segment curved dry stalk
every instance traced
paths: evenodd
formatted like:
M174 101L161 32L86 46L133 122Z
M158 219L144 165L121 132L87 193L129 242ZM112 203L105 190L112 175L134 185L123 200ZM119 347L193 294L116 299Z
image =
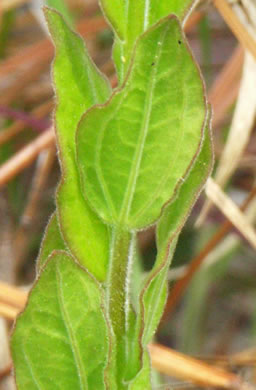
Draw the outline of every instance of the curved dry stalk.
M31 164L36 158L40 153L43 150L47 148L55 143L55 133L52 127L44 132L22 149L18 152L5 163L0 166L0 187L6 184L10 180ZM111 79L111 83L112 87L116 86L117 80L116 76Z
M35 160L40 151L46 148L54 142L55 138L52 131L49 130L25 147L0 167L0 187L5 184ZM53 54L53 48L49 40L43 40L22 52L5 61L0 67L0 75L4 75L13 70L16 69L17 64L24 65L39 53L45 53L42 54L45 61ZM106 25L105 20L101 17L96 17L91 20L83 21L79 24L78 29L82 36L86 36L101 31ZM20 124L16 123L10 128L5 130L0 137L0 145L8 140L21 131L24 127ZM188 20L184 30L188 31L199 21L203 14L200 12L194 12ZM114 76L111 80L112 87L116 87L117 80ZM36 66L37 61L41 61L41 54L40 54L33 66ZM38 110L41 116L41 108L44 112L44 106L40 106ZM46 110L48 113L48 106L46 106Z
M209 254L222 240L225 236L229 233L233 226L230 220L226 220L220 227L203 248L199 254L194 257L188 266L184 275L181 279L177 281L171 291L170 291L164 313L162 319L163 322L170 316L176 307L177 304L185 292L187 287L194 275L198 270L205 260ZM254 199L256 195L256 187L254 187L240 208L241 211L245 211Z
M253 390L251 386L243 381L239 376L219 368L213 367L199 360L158 344L151 344L149 347L153 367L161 373L194 383L201 387L209 386L227 389Z
M222 154L220 160L215 176L215 182L223 188L236 169L247 145L252 131L256 114L256 62L250 53L246 52L243 75L237 103L230 130L229 135ZM212 202L207 200L197 221L197 226L201 225L205 219L210 209Z
M223 67L221 71L214 82L209 92L209 100L212 105L214 115L212 122L213 128L217 127L222 120L228 108L232 106L236 99L239 91L240 81L244 59L244 51L241 45L239 44L232 54L232 55L228 61Z
M1 342L0 357L0 374L2 373L6 374L0 378L1 380L1 388L7 390L15 390L16 388L14 380L15 379L7 374L6 368L9 367L11 359L8 340L8 327L5 319L4 318L0 318L0 338ZM0 312L1 310L1 304L0 306Z
M18 309L14 307L7 304L3 303L0 302L0 316L8 320L11 320L15 319L20 312L21 310ZM0 319L1 321L1 318Z
M24 5L30 2L32 0L1 0L1 3L0 8L2 7L3 12L9 11L10 10L16 7Z
M239 231L255 250L256 248L256 232L252 225L248 221L245 215L239 208L232 200L232 199L223 192L218 184L211 178L209 178L206 184L206 194L208 197L218 208L226 217Z
M54 144L55 138L54 130L51 128L46 131L31 142L12 157L5 163L0 167L0 187L7 183L10 180L33 162L41 151L46 148Z
M26 207L20 220L20 226L19 226L14 239L14 250L16 273L17 275L19 272L19 270L23 264L27 253L29 241L29 234L37 213L38 212L38 208L44 187L49 176L50 171L55 160L56 155L56 151L54 147L50 147L50 148L42 151L38 157L35 172L33 177L31 186Z
M243 46L248 50L249 50L256 60L256 42L252 35L248 31L248 30L240 20L234 11L232 7L228 4L227 0L213 0L214 4L234 34Z
M255 42L256 40L256 4L254 1L250 0L241 0L241 1L233 3L232 7L235 13L239 19L243 24L254 39Z
M13 258L12 242L13 234L13 225L8 205L7 198L3 190L0 195L0 213L1 217L0 238L0 274L2 279L9 283L12 283L14 279ZM8 343L8 325L5 318L9 318L15 313L15 309L7 305L0 303L0 313L4 311L4 316L0 320L0 371L5 368L7 364L9 364L11 358ZM5 377L3 381L3 385L4 389L9 390L15 390L15 387L13 379L9 377Z
M215 177L216 182L223 188L237 167L251 135L256 114L256 58L249 44L256 49L256 21L254 17L256 14L256 6L248 0L245 0L239 4L235 2L230 6L224 1L215 0L216 5L227 21L241 42L249 51L246 52L242 79L237 103L228 138L219 163ZM199 226L203 223L210 209L212 203L208 199L201 212L196 225ZM240 34L244 29L246 33L245 36Z
M27 124L23 121L21 120L17 120L19 121L16 121L11 125L0 132L0 146L5 143L17 135L22 131L27 128ZM33 110L31 111L31 115L37 119L40 119L44 117L52 111L54 104L52 100L44 103L40 105Z
M38 63L44 58L47 57L50 59L53 54L53 47L49 39L44 39L36 43L12 56L3 61L0 66L0 76L3 77L7 76L11 72L15 72L18 68L27 66L31 61L35 60L35 55ZM91 19L86 18L79 23L77 28L79 33L85 38L91 35L93 35L101 31L107 27L107 22L101 17L97 16ZM202 17L204 15L200 12L194 12L189 18L186 23L185 27L185 31L188 31L196 25ZM95 12L95 5L93 9Z
M158 344L151 344L149 347L153 367L160 372L183 380L187 380L198 385L220 387L230 389L250 389L246 383L244 383L240 377L230 372L213 367L199 360ZM6 296L13 297L13 300L9 302L9 305L0 303L0 312L10 319L15 319L17 314L23 309L27 298L27 293L15 287L0 283L0 291L6 292L0 296L0 300L6 300ZM18 309L13 305L16 305L19 301L19 307Z
M28 67L31 62L33 62L33 67L42 62L42 60L50 62L52 55L53 57L54 49L52 44L49 39L44 39L40 41L19 52L11 57L2 62L0 66L0 77L6 77L10 73L15 71L23 67ZM78 25L78 31L83 37L87 37L95 34L103 30L107 25L105 21L102 17L96 17L89 19L87 18L81 21ZM29 73L29 69L25 71Z
M198 23L202 18L204 15L204 13L200 11L195 11L187 18L189 19L186 19L184 28L185 32L187 32L191 30L194 26L198 24Z
M210 267L223 259L227 254L235 251L242 243L242 238L235 233L231 232L217 245L212 249L210 253L206 256L202 265L203 269L204 268ZM189 265L181 266L170 270L168 276L168 280L171 281L175 280L180 279L185 276L186 272L188 271ZM244 213L246 216L247 221L251 223L251 224L255 223L256 215L256 198L250 204Z
M40 62L31 63L33 64L26 70L25 74L23 73L19 76L17 78L13 84L13 85L9 87L7 91L4 92L0 98L0 105L5 105L7 106L19 97L22 92L24 88L32 82L38 79L40 75L46 68L48 66L49 60L47 56L44 56L41 60Z
M21 288L18 288L7 283L0 281L0 302L18 309L21 310L23 309L27 301L27 292L22 290Z
M11 363L9 364L4 368L0 371L0 382L7 376L11 374L12 369L12 365Z
M160 372L183 380L188 380L199 385L220 387L230 389L250 389L242 380L240 377L232 373L207 365L199 360L180 353L171 349L158 344L151 344L149 347L153 367ZM9 319L14 320L18 314L24 307L25 302L27 298L27 294L19 289L11 286L0 284L0 292L2 289L15 298L13 303L17 304L17 298L20 302L20 306L19 308L0 302L0 314Z

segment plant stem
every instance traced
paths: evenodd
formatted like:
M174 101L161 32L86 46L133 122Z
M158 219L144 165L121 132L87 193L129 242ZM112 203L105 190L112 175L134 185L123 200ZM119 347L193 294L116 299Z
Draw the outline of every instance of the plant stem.
M107 290L107 304L109 317L111 321L113 331L115 336L116 344L116 352L117 372L118 378L122 377L122 372L125 368L125 335L127 326L129 311L129 296L130 272L129 272L133 258L133 250L135 239L134 240L135 234L117 227L114 227L112 234L112 243L111 247L109 268ZM119 389L122 385L119 378Z

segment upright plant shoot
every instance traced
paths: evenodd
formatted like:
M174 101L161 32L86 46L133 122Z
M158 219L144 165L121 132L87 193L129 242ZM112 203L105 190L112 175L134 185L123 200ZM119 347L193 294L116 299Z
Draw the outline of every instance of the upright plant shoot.
M181 27L195 2L189 0L138 1L132 0L101 0L102 9L114 31L115 39L113 54L119 81L118 87L112 91L109 83L92 62L82 40L69 26L57 11L45 8L45 15L56 50L53 72L56 95L55 126L62 176L56 195L56 210L47 227L37 264L38 277L32 290L25 311L19 316L12 338L12 350L17 388L21 390L30 389L139 390L152 388L150 359L147 348L160 321L167 295L167 274L179 234L210 172L212 161L212 153L209 131L210 113L200 72L193 58ZM146 274L135 275L137 256L136 233L156 224L157 242L157 256L152 270Z

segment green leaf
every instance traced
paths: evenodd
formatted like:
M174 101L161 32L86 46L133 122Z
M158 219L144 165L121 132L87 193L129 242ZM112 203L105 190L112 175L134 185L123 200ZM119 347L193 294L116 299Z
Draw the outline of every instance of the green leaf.
M137 333L140 324L137 323L137 312L140 307L138 297L140 293L142 280L143 281L141 259L138 252L135 237L132 237L128 249L127 261L124 261L116 267L117 271L112 273L112 283L110 279L111 274L109 269L109 275L108 283L106 287L106 295L110 304L109 312L115 334L117 335L116 340L118 344L112 356L115 356L117 361L117 376L121 377L120 383L128 383L136 376L141 369L142 365L142 359L143 351L140 338ZM113 237L111 250L112 256L112 260L115 252L125 255L125 249L126 245L122 245L121 249L114 248L114 237ZM118 319L115 313L111 317L111 306L121 309L122 314ZM122 280L122 272L125 268L125 280ZM122 317L125 316L125 322L122 327ZM110 261L108 265L113 267L113 261ZM112 285L111 290L109 285Z
M143 345L147 345L153 336L161 317L166 299L167 289L167 275L172 257L174 252L178 236L188 217L211 171L213 163L213 155L209 128L210 114L209 112L208 124L202 148L198 157L189 175L184 183L181 187L176 200L165 208L164 212L157 225L157 246L158 252L156 262L146 281L145 285L142 291L141 300L143 306L145 327L143 337Z
M172 16L165 19L146 32L137 43L132 67L124 87L115 93L107 104L93 108L84 115L78 128L77 142L78 160L84 192L94 210L108 223L117 225L130 229L141 229L155 222L160 215L162 208L174 195L177 188L187 174L193 160L198 153L205 121L206 105L203 86L196 66L186 43L177 18Z
M27 306L25 310L18 319L12 338L11 345L17 385L19 390L28 390L84 389L105 389L103 373L108 354L108 330L106 321L103 311L103 302L101 289L95 279L91 276L69 256L63 251L56 251L50 258L30 294Z
M131 292L131 302L136 312L139 310L139 304L138 297L140 293L142 284L145 274L143 264L143 258L138 248L138 242L137 244L134 251L134 256L133 260L132 269L131 288L130 286Z
M175 201L166 207L160 220L157 227L157 245L158 253L165 252L172 237L177 228L177 222L179 225L179 232L183 226L189 214L213 168L213 153L211 137L211 109L208 105L207 116L207 125L204 134L203 143L199 154L187 178L182 185Z
M182 20L186 17L191 10L195 0L163 0L160 2L156 0L100 0L100 2L106 18L108 19L114 30L121 40L128 39L135 42L136 38L148 28L159 21L161 19L171 14L174 14Z
M47 261L48 257L51 255L54 250L66 250L66 246L62 238L59 228L56 213L54 212L50 219L46 228L40 249L39 255L37 261L37 272L39 272L43 266L44 266Z
M167 288L167 276L170 265L175 249L177 242L178 236L172 240L168 249L168 256L161 259L162 263L154 271L150 273L147 279L141 294L141 303L144 310L144 315L143 328L142 345L145 346L151 341L157 328L162 315L163 311L166 301L168 291ZM158 260L157 263L161 261Z
M138 373L142 368L143 359L142 358L143 354L143 350L139 333L140 327L139 328L140 323L138 322L139 318L135 310L130 303L129 311L129 315L125 331L125 360L126 364L123 376L124 377L123 381L128 383L135 378ZM138 295L137 298L138 301Z
M109 21L112 27L115 32L120 38L120 39L124 39L125 33L125 24L126 26L125 17L125 11L126 7L125 0L100 0L100 3L105 16Z
M71 26L73 26L73 18L71 14L67 5L66 0L46 0L45 3L47 6L53 8L61 14L64 18L70 25Z
M104 12L116 34L116 39L114 51L114 58L119 75L120 81L123 81L127 72L130 62L134 45L138 37L161 19L171 14L175 14L181 21L189 14L195 1L191 0L126 0L128 1L120 0L101 0L102 7Z
M45 12L50 32L56 47L56 55L53 71L57 97L56 122L56 131L62 174L62 180L57 192L57 209L59 222L63 237L70 250L83 265L100 280L105 280L106 274L106 267L108 259L109 239L108 229L89 207L81 193L78 173L75 160L75 131L82 114L95 103L104 102L110 94L110 88L108 83L95 67L86 50L83 40L69 28L58 13L46 8Z
M128 386L128 390L152 390L151 381L151 366L149 354L147 350L146 349L143 355L143 366L142 368L134 379Z

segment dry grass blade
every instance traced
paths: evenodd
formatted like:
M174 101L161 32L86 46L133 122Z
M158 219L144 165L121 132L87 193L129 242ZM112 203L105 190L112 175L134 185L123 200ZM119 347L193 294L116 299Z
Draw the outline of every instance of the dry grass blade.
M254 124L256 113L256 62L250 53L246 52L243 75L237 103L228 137L222 154L219 163L215 176L215 182L223 188L237 168L241 158L248 143ZM205 219L212 203L208 200L205 204L200 215L197 222L197 226L201 225Z
M12 368L12 364L10 364L12 363L8 364L5 368L0 371L0 381L7 376L11 374Z
M222 367L224 367L231 366L235 368L241 367L239 368L246 367L255 367L256 363L256 348L252 347L232 354L226 355L219 355L208 357L210 356L203 357L199 356L198 358L206 361L217 366Z
M256 60L256 42L253 38L253 37L239 19L238 17L226 0L213 0L213 2L216 7L221 14L228 25L242 45L248 50L249 50Z
M24 148L0 167L0 186L4 185L16 175L33 162L42 149L46 148L54 142L54 136L50 130L43 134ZM29 48L24 52L18 54L5 61L0 67L0 75L3 76L17 67L17 64L21 65L25 65L30 62L32 58L36 55L32 69L36 71L38 62L42 61L47 62L53 53L53 48L50 42L45 39ZM81 22L78 27L78 31L84 36L101 31L106 25L105 20L101 17L95 17L94 19ZM11 128L7 129L0 136L0 144L4 143L24 128L22 124L15 123ZM194 13L192 17L187 20L186 27L186 32L190 29L199 21L202 16L202 13ZM111 81L113 88L116 84L115 76ZM22 85L27 84L22 82ZM40 114L41 116L41 111L39 107ZM48 106L46 110L48 111Z
M188 18L189 19L186 19L184 28L186 32L190 31L194 26L198 24L198 23L202 18L204 16L203 12L198 11L194 11Z
M208 197L219 209L232 223L240 232L244 237L251 245L256 250L256 232L252 225L248 222L246 217L236 205L231 198L224 193L219 186L213 179L209 178L206 184L206 193Z
M256 40L256 4L254 0L242 0L232 3L232 8L239 19L243 24L251 35L253 36L255 42Z
M46 61L50 62L52 56L54 52L53 46L50 40L44 39L19 52L11 57L2 62L0 66L0 76L3 77L7 76L11 72L13 72L22 67L29 67L31 62L36 66L42 62L42 61ZM85 19L80 22L78 26L78 31L83 37L87 37L95 34L103 30L107 25L105 21L102 17L95 17L91 19ZM27 69L26 72L30 72Z
M8 343L8 326L5 319L1 318L0 319L0 338L1 342L0 357L0 374L6 374L1 376L1 389L4 390L15 390L16 388L15 382L13 377L5 375L7 374L6 368L10 366L11 357L10 355L10 351ZM0 306L0 313L1 311L1 304Z
M239 366L252 365L250 364L255 365L256 361L256 348L254 347L231 355L228 360L234 365Z
M8 283L0 282L0 302L21 310L23 309L27 301L27 293L19 288L12 286Z
M53 54L53 47L50 41L46 39L44 39L19 52L15 55L7 59L0 64L0 76L2 77L6 76L11 72L17 71L17 68L29 66L30 62L35 60L36 56L36 62L40 63L42 59L46 58L50 59ZM81 21L78 26L78 31L83 37L87 37L91 35L95 34L101 31L108 26L106 22L103 17L95 17L91 19L87 18ZM185 26L185 30L188 31L201 19L202 13L198 12L194 12L187 21Z
M52 128L40 135L12 157L5 163L0 167L0 187L4 185L16 175L32 163L36 158L41 151L46 148L54 144L55 140L55 135Z
M22 131L27 128L27 124L23 121L20 120L15 122L10 126L0 132L0 146L8 141L17 135ZM35 108L35 109L31 111L31 115L37 119L39 119L43 118L51 112L54 106L53 101L48 101Z
M4 303L0 302L0 317L2 317L8 320L14 320L18 314L19 314L21 310L19 309Z
M18 152L5 163L0 166L0 187L6 184L10 180L31 164L35 160L42 150L47 148L55 143L55 134L53 128L50 128L43 133ZM115 76L111 78L111 83L112 87L115 87L117 83L117 78Z
M214 247L212 249L204 259L203 265L201 266L205 268L210 267L220 261L228 254L235 251L241 244L242 238L238 235L232 232L230 232L225 238ZM185 265L187 266L182 266L174 268L169 270L168 277L169 281L180 279L185 276L189 269L189 265ZM248 207L245 212L244 212L246 216L248 221L253 224L256 220L256 199L253 200Z
M240 389L249 390L248 384L244 384L238 376L223 370L217 369L206 364L198 360L157 344L151 344L149 347L153 367L160 372L183 380L188 380L202 386L212 386L230 389ZM0 302L0 315L13 321L22 309L23 310L28 294L17 288L0 283L0 291L5 291L5 293L0 296L0 300L6 300L6 295L9 294L14 300L8 304ZM19 308L13 306L14 302L16 305L19 301Z
M29 67L31 63L35 63L35 61L39 63L43 60L47 58L51 58L53 51L53 47L50 41L46 39L43 40L23 49L22 51L18 51L18 53L2 61L0 65L0 77L6 77L13 72L17 71L16 70L24 67L25 68Z
M240 80L242 69L244 57L244 52L243 48L239 45L234 51L231 57L225 65L216 79L209 92L209 100L212 105L214 114L212 124L215 128L221 121L228 108L234 103L238 94L240 84Z
M232 223L228 220L222 224L222 226L218 230L207 243L198 255L197 254L190 263L186 271L184 276L179 280L176 283L170 292L168 298L167 302L163 316L162 321L166 320L174 310L177 304L183 295L189 283L209 254L222 240L232 228ZM242 211L246 210L251 203L254 199L256 195L256 188L255 186L246 199L243 203L240 209Z
M0 66L0 76L7 76L8 73L21 66L26 65L25 69L16 79L14 84L3 95L0 99L0 105L8 105L15 100L27 85L39 77L45 68L49 64L54 52L52 43L48 40L43 40L38 43L5 61ZM100 31L106 27L106 21L101 17L95 17L95 18L81 22L78 27L78 31L84 36L92 35Z
M243 380L238 376L232 373L208 365L198 360L165 347L157 344L151 344L149 347L153 367L162 373L183 380L188 380L202 387L209 386L226 389L248 390L253 388L248 384L243 382Z
M19 6L24 5L30 2L32 0L1 0L0 9L2 6L2 10L5 12L11 10L11 9Z
M55 154L55 137L52 129L48 129L37 137L0 168L0 188L38 158L32 185L29 192L27 205L21 219L21 224L16 231L14 243L16 261L18 265L26 256L26 250L28 235L24 228L27 221L33 219L37 210L40 193L47 178L51 161L41 160L47 153L47 148L52 148L52 153ZM198 387L208 387L242 390L252 390L251 386L244 382L239 376L228 371L223 368L216 368L190 357L157 344L151 344L149 348L153 367L163 374L178 378L183 381L193 382ZM210 98L215 114L213 121L214 126L218 125L222 120L227 109L234 103L239 91L241 71L244 57L244 50L240 44L233 54L231 59L218 76L210 92ZM214 237L194 261L192 265L186 268L184 277L181 281L181 290L174 290L175 299L171 302L171 311L180 297L193 275L201 264L208 256L210 252L232 228L232 222L246 233L249 240L256 244L255 231L239 210L228 203L228 209L233 211L233 217L225 223ZM14 320L18 314L25 306L28 294L19 289L5 283L0 283L0 315L9 320ZM21 62L13 57L10 62L6 61L0 69L4 74L8 68L13 70L24 71L25 77L23 81L19 78L21 88L29 83L30 77L27 72L28 64L34 56L41 55L40 50L35 50L36 45L24 55ZM18 121L0 134L0 145L13 137L25 128L24 123ZM50 42L44 41L42 47L46 48L41 58L48 63L53 53ZM195 12L188 21L185 29L189 29L201 18L202 14ZM211 195L217 204L223 203L223 195L225 201L231 201L219 189L215 192L218 196ZM0 370L0 377L10 374L10 366L5 365L6 369ZM37 67L38 58L32 66L33 71L40 73ZM15 95L12 89L9 95L7 103L11 101ZM50 105L44 112L48 113L51 109L53 103L46 103ZM10 3L26 0L2 0ZM46 115L40 113L40 105L38 117ZM31 113L37 116L37 109ZM212 192L212 188L208 187L207 192ZM150 230L149 234L150 238L154 233ZM235 236L242 240L240 234ZM238 356L236 361L242 361ZM256 191L251 198L255 195Z
M227 221L221 227L214 235L209 241L203 249L191 262L185 271L184 277L183 275L180 280L178 280L170 292L168 298L164 313L162 319L164 322L172 314L177 304L183 295L185 291L191 280L200 267L207 257L208 255L225 236L231 230L232 226L231 222Z
M20 225L16 233L14 242L15 256L16 274L19 274L19 271L24 262L28 250L30 237L29 235L37 214L44 187L48 179L49 173L55 160L56 152L55 147L48 148L50 149L42 151L38 157L37 163L30 190L28 197L28 201L20 221Z
M40 75L46 68L49 62L49 60L47 56L43 57L41 61L31 65L27 70L25 74L23 73L17 78L11 87L9 87L7 91L3 93L1 97L0 98L0 105L5 105L7 106L19 97L25 87L30 83L36 80L37 80Z
M204 259L202 266L202 268L208 268L220 261L224 258L224 256L231 252L240 242L240 238L237 234L233 233L229 233L229 235L213 248ZM171 281L177 280L183 278L187 273L189 269L189 265L177 267L169 270L168 276L168 280Z
M223 370L217 369L206 364L198 360L165 347L157 344L151 344L149 347L153 367L162 373L184 380L188 380L202 386L212 386L229 389L241 389L248 390L251 388L248 385L242 382L241 378L236 375ZM15 287L10 286L6 284L0 283L0 314L6 318L14 320L18 314L23 309L27 299L28 294ZM2 301L6 302L9 298L9 304L2 303Z
M55 134L53 128L47 130L26 146L12 157L5 163L0 166L0 187L6 184L10 180L18 174L33 162L43 149L47 148L55 143ZM111 83L112 87L116 87L117 80L116 76L111 78Z

